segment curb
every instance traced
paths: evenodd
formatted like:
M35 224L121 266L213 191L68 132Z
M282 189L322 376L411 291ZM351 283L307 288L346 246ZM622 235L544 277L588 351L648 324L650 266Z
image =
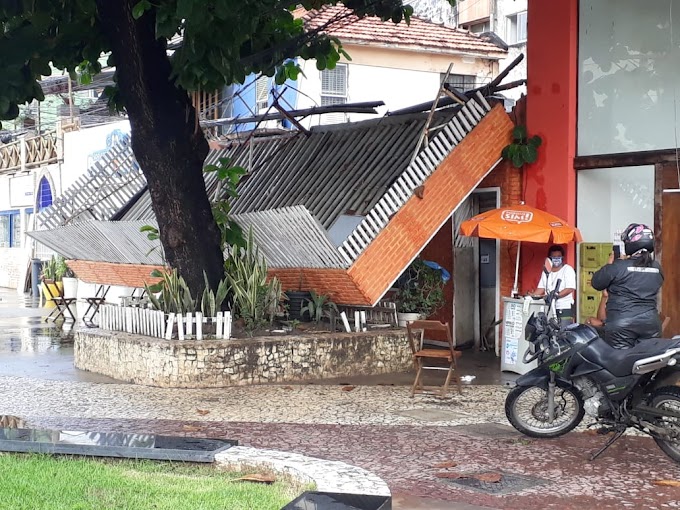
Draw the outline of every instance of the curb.
M215 455L215 462L218 466L222 466L237 470L247 467L262 466L273 471L287 474L299 480L303 483L315 483L317 492L322 492L391 497L391 493L386 483L376 475L364 469L341 462L324 460L293 453L239 446L235 446Z

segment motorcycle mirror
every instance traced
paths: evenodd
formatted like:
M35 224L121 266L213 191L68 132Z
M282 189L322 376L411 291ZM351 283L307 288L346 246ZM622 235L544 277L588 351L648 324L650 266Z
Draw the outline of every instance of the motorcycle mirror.
M546 275L547 275L551 272L552 268L552 262L550 258L546 258L544 262L544 268L543 270Z

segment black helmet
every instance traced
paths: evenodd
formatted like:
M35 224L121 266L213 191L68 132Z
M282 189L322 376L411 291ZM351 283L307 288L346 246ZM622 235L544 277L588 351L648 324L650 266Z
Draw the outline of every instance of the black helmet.
M654 251L654 234L651 228L643 224L632 223L624 230L621 236L621 240L624 242L626 255L630 256L641 250L645 250L650 253Z

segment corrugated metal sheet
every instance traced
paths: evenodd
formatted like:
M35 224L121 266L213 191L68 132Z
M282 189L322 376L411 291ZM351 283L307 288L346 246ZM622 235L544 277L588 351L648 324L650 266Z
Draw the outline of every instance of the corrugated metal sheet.
M234 201L232 212L238 214L303 205L327 230L342 213L365 215L379 201L390 186L407 168L424 124L427 114L415 114L347 124L316 127L308 137L301 133L260 140L254 139L246 144L235 144L220 151L211 151L205 164L217 162L220 158L227 157L233 165L243 166L250 174L238 185L239 197ZM123 219L153 219L150 196L146 193L123 215ZM450 120L459 109L453 108L436 114L433 126ZM213 174L205 176L207 188L211 197L217 188Z
M295 206L274 210L270 210L236 215L232 218L247 232L252 226L255 243L271 268L295 267L318 268L346 268L347 264L343 259L336 248L328 238L325 231L321 225L304 206Z
M89 220L60 227L50 230L27 232L28 235L68 259L118 263L162 265L163 261L163 253L159 241L150 241L145 233L139 231L141 227L148 224L158 226L152 221L124 221L114 222L94 220Z
M131 200L146 186L146 181L128 143L119 143L113 146L61 195L51 205L37 214L36 223L39 228L55 228L66 224L90 220L108 220Z
M327 237L321 225L304 207L299 206L277 210L271 210L234 216L234 220L246 231L252 227L255 242L270 267L344 268L346 265L337 250ZM158 226L154 220L119 221L114 222L94 220L88 220L49 230L28 232L31 237L68 259L118 263L163 265L163 253L159 241L150 241L145 232L140 232L140 228L145 225Z

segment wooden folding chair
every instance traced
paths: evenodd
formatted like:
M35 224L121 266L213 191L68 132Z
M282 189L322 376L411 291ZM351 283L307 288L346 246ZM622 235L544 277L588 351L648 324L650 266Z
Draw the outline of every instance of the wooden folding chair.
M43 287L48 297L54 302L55 307L45 319L46 321L50 319L54 321L58 320L61 316L64 320L68 319L65 314L67 311L74 323L76 319L70 307L76 300L76 298L65 298L62 291L53 280L43 279L42 282L44 283ZM56 293L52 293L52 289L56 289ZM57 314L53 317L52 317L55 313Z
M449 324L431 320L421 320L407 323L408 338L417 372L411 393L411 398L417 393L432 393L438 390L441 392L440 397L445 398L448 391L450 381L452 376L454 377L458 388L458 393L462 395L462 388L457 369L456 358L461 357L461 352L455 350ZM448 348L424 348L423 343L426 331L446 331ZM447 375L444 384L441 388L435 386L425 387L422 382L423 370L447 370ZM428 359L448 362L448 366L426 366L424 361Z
M94 326L94 318L97 313L100 306L106 302L106 296L111 286L101 284L97 289L94 297L86 297L85 301L88 305L82 319L84 324L90 327Z

